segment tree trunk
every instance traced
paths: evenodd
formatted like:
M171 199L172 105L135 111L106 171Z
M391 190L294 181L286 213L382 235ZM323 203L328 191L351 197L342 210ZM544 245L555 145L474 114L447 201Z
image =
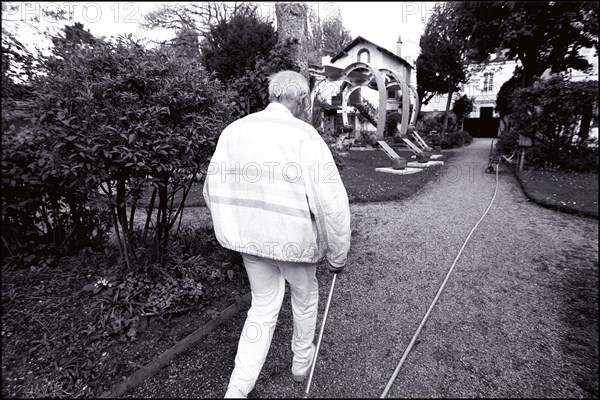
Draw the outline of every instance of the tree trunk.
M299 68L301 73L308 81L309 77L308 68L308 49L309 45L308 24L308 5L304 2L276 2L275 7L277 23L277 31L278 43L284 43L289 39L295 40L296 44L292 46L292 59Z
M443 124L442 131L442 135L445 135L447 128L448 124L449 112L452 99L453 92L454 92L452 84L449 84L448 97L448 98L445 111Z

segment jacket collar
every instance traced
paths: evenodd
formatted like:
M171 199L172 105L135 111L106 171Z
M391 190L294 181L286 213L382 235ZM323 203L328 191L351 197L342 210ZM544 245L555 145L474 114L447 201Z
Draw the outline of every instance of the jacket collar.
M290 115L292 115L290 110L287 107L280 103L274 102L272 102L267 105L266 110L276 111L280 111L286 112Z

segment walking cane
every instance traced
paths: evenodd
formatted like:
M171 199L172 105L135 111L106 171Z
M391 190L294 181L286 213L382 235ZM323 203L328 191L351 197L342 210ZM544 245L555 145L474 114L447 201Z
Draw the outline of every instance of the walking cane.
M308 381L305 393L303 398L308 398L309 393L316 364L317 358L319 351L323 335L325 325L331 301L336 280L338 274L336 271L333 276L328 298L325 309L323 319L320 330L318 339L314 358L311 367Z

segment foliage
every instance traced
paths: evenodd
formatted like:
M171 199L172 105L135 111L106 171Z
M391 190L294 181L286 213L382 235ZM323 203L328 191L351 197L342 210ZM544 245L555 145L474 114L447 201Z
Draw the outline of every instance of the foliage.
M230 90L233 103L233 110L235 117L240 118L244 116L264 109L269 103L268 89L269 77L278 72L284 70L291 70L298 71L298 68L290 57L290 49L293 43L289 41L284 44L277 44L269 53L268 57L259 57L256 61L253 69L248 71L240 77L233 80L228 86Z
M171 318L192 310L202 318L209 314L208 309L220 304L223 299L232 300L232 292L243 293L248 284L239 254L225 249L218 244L211 227L196 229L184 229L170 248L170 261L166 268L158 269L150 265L146 271L135 273L122 271L116 264L115 249L107 248L105 252L85 251L78 255L62 258L58 268L33 268L21 271L8 271L5 258L3 264L2 297L3 331L3 364L6 368L4 392L15 393L19 398L19 391L36 395L79 397L96 397L110 385L133 372L132 367L138 363L144 364L160 354L159 350L170 338L162 336L157 344L155 321L170 322ZM174 329L170 325L166 336L170 336Z
M231 119L222 87L197 63L179 58L165 50L147 50L131 40L120 38L115 44L96 39L83 43L57 40L52 54L42 59L44 72L31 81L35 97L31 109L34 126L24 142L15 132L5 137L15 151L3 158L3 186L12 188L10 201L20 213L31 211L31 218L38 218L25 226L40 223L39 217L51 224L63 223L60 216L81 210L92 212L109 210L121 254L128 267L137 259L135 246L146 239L151 219L155 217L153 259L164 261L170 231L183 209L184 201L174 209L172 199L179 190L187 194L196 176L204 167L214 147L217 135ZM145 187L153 187L156 194L147 211L146 228L141 238L131 237L136 200ZM15 217L3 213L3 222L17 228ZM69 216L71 230L79 226L73 216ZM98 192L102 192L104 203L98 204ZM47 213L52 209L56 210L52 216ZM35 209L23 209L24 204ZM50 228L45 234L52 235ZM27 174L21 174L28 167Z
M317 13L314 8L309 8L308 13L308 23L310 28L310 32L308 40L308 64L321 65L322 61L321 59L322 55L323 41L323 30L321 21Z
M514 91L523 86L522 66L516 67L512 77L510 79L503 83L498 92L495 109L499 114L501 118L506 115L510 115L513 111L511 105L511 99Z
M497 1L493 2L464 2L452 2L455 11L455 21L466 31L470 32L469 43L472 58L482 61L498 49L507 50L506 54L508 58L518 57L523 66L525 86L530 85L534 78L540 76L549 67L553 73L565 71L569 68L584 70L590 65L578 52L583 48L598 47L598 2L585 2L550 1L528 2Z
M56 134L39 129L35 129L16 135L13 131L2 135L2 240L3 251L20 259L20 267L39 264L44 260L43 253L59 255L64 252L69 252L104 240L108 222L106 209L83 176L77 174L76 165L54 153L53 149L60 141ZM62 145L69 145L73 137L64 135ZM26 252L27 256L19 257Z
M323 39L322 54L332 57L336 55L349 44L353 41L348 29L344 27L341 15L342 14L338 13L322 22L322 33Z
M430 113L424 113L423 116L418 123L417 126L419 132L430 133L428 132L435 131L441 133L443 125L444 115L443 113L438 113L433 116L426 115ZM455 115L452 112L449 117L449 125L451 129L455 126L457 119Z
M472 60L470 56L469 41L470 37L462 25L456 23L455 8L452 2L443 4L436 4L432 14L428 21L423 34L420 39L421 52L416 61L417 75L417 89L420 100L425 103L434 95L448 93L448 99L442 131L444 133L447 127L447 118L450 107L450 101L454 92L461 84L466 83L469 77L467 66Z
M376 128L377 126L378 107L376 107L366 99L363 98L361 102L354 104L355 109L358 111L357 117L361 123L367 121Z
M131 340L136 339L140 326L144 326L145 320L153 316L165 317L170 314L201 307L213 298L218 298L224 295L224 281L233 279L234 275L240 273L241 259L238 253L227 250L219 245L211 228L196 230L187 228L174 238L174 243L169 248L168 260L163 268L151 263L145 265L142 271L129 272L122 276L115 275L106 277L98 277L94 283L89 283L82 288L83 292L89 292L94 298L92 309L92 317L97 322L88 329L105 337L114 335Z
M252 69L255 65L257 58L266 58L278 40L273 27L270 23L260 21L255 15L234 15L233 17L210 27L201 44L201 49L203 57L203 62L208 71L215 72L222 81L227 82L242 76L248 69Z
M573 160L579 154L587 156L588 150L580 150L584 144L572 141L574 137L581 129L580 124L584 111L594 104L597 111L598 81L590 81L570 82L559 76L554 76L546 80L537 80L533 86L516 90L511 99L512 110L520 110L511 114L510 137L516 139L516 135L520 134L529 137L533 140L533 147L530 151L530 161L536 163L549 163L563 167L574 166ZM514 141L510 143L503 143L504 151L511 151L511 144L513 148L518 144ZM597 170L597 158L595 162Z
M472 142L473 138L467 131L454 131L444 134L437 134L431 135L429 134L423 135L424 140L431 146L439 146L443 149L449 149L457 147L461 147L467 145Z
M209 32L212 27L228 21L235 15L249 16L256 14L259 5L246 2L195 2L193 3L162 3L161 6L145 14L141 25L147 29L162 28L175 30L176 32L187 31L194 31L201 37L205 37Z
M474 109L474 98L469 97L466 93L455 100L452 108L452 112L457 116L458 120L462 120L466 116L471 113Z
M398 111L394 111L392 112L388 112L386 117L386 121L385 132L387 136L394 136L395 133L399 131L397 126L400 122L401 124L402 117L401 113L397 112Z
M361 130L355 139L353 143L353 146L359 147L363 147L367 145L370 141L369 138L376 133L376 131L365 129L367 130Z

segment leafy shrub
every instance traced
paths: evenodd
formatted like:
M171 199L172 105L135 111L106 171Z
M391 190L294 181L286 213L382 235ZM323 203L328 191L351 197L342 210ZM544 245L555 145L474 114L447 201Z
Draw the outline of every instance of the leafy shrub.
M356 114L359 122L363 123L367 121L376 128L377 125L378 108L371 104L368 100L363 98L361 102L354 104L355 109L360 113Z
M419 131L427 133L433 131L441 132L443 127L444 113L440 112L434 116L428 116L425 114L418 124ZM449 114L448 127L450 129L455 126L456 122L456 117L452 112Z
M54 134L39 128L18 132L12 131L5 132L2 136L2 247L5 252L19 258L24 252L28 253L22 266L32 265L37 258L36 253L56 254L68 253L93 244L100 244L105 240L108 223L108 209L100 199L89 180L77 171L70 159L60 157L54 150L61 139ZM62 145L72 145L73 136L64 134Z
M153 256L164 261L171 229L183 209L185 198L198 174L205 168L221 131L231 120L228 98L221 85L195 61L178 57L171 49L146 49L133 41L122 38L113 43L90 38L84 43L56 40L53 54L42 59L45 70L31 81L35 96L30 108L34 126L24 140L14 133L7 137L10 153L3 152L3 186L12 188L10 197L3 195L12 207L9 211L23 215L29 213L36 220L26 225L9 213L3 213L3 228L7 224L20 231L14 233L14 241L31 236L32 225L49 225L40 235L53 235L57 224L67 227L67 233L105 217L107 209L119 244L119 252L129 268L137 261L136 246L141 245L131 234L137 199L150 186L154 191L147 215L146 228L154 214L155 220ZM177 192L184 192L182 203L174 206L172 200ZM75 212L88 218L85 225L70 215ZM103 227L98 222L92 232ZM147 229L141 236L142 242L146 239Z
M456 116L459 121L474 110L474 98L470 97L466 94L457 98L454 102L452 107L452 111Z
M401 122L402 118L402 116L399 112L395 111L387 114L386 119L386 124L385 131L387 136L394 136L394 134L399 131L398 130L397 124Z
M199 308L210 299L220 298L225 295L225 282L244 277L242 260L239 254L221 247L216 240L211 227L199 229L186 228L174 238L172 244L169 248L168 261L164 267L155 263L147 263L143 271L129 272L121 276L97 277L83 288L83 292L89 292L93 297L92 317L95 323L89 326L87 332L102 337L111 337L134 340L149 318L155 316L164 317L168 315Z
M580 144L574 143L573 137L588 128L579 126L587 110L592 110L597 103L598 89L598 81L592 81L570 82L559 76L554 76L546 80L537 80L531 87L516 89L510 98L511 102L510 128L509 135L502 139L502 149L509 150L517 148L519 133L532 139L533 149L528 150L529 155L528 162L545 165L549 163L567 168L583 168L585 164L592 168L594 163L586 161L594 151L578 150ZM581 162L574 160L579 156L583 157Z
M431 147L439 146L443 149L450 149L456 147L461 147L467 145L472 142L473 138L467 131L453 131L455 132L450 132L445 135L437 134L432 135L428 134L424 135L424 139Z

